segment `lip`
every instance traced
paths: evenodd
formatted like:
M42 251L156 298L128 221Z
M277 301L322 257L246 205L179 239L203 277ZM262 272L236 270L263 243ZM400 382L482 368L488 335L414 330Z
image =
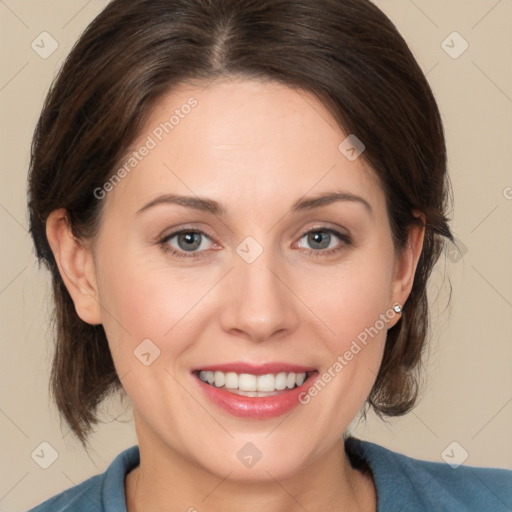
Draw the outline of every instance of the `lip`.
M249 419L266 419L280 416L289 412L300 404L299 396L307 391L319 376L319 372L315 370L309 370L304 367L292 365L284 365L274 366L270 364L259 367L253 365L235 364L235 366L225 365L212 366L201 368L206 371L234 371L242 373L253 373L259 375L270 373L280 373L268 368L276 368L281 371L291 372L295 370L287 370L283 368L298 368L297 372L312 372L301 386L285 390L276 395L264 397L249 397L235 394L221 388L217 388L202 381L199 377L199 369L192 372L194 379L203 393L213 404L234 416ZM238 370L225 370L234 367Z
M307 367L299 365L282 362L277 362L258 364L242 362L233 362L231 363L220 364L194 368L192 371L193 373L201 371L213 371L232 372L240 374L245 373L256 375L275 374L282 372L291 373L304 373L317 371L315 367Z

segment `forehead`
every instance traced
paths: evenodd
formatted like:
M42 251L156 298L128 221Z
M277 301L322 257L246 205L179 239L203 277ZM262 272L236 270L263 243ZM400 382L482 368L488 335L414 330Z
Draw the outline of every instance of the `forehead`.
M313 94L278 83L241 79L228 79L207 85L182 84L157 102L138 137L119 166L125 168L124 177L107 196L108 201L119 202L120 197L126 214L135 211L162 192L213 197L224 204L258 208L292 202L305 195L341 189L363 196L378 209L383 206L383 196L373 171L366 166L362 158L351 161L338 148L347 137L326 108Z

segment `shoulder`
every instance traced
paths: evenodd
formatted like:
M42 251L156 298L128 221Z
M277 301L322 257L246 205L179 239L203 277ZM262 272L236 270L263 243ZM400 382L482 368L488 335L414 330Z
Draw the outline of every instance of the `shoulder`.
M64 491L48 499L28 512L100 512L104 511L115 512L126 512L124 485L124 477L132 468L139 464L139 450L137 444L120 453L112 462L104 473L92 477L75 486Z
M371 468L377 489L379 504L379 511L396 510L412 510L419 511L426 510L478 512L482 511L507 512L512 511L512 470L461 465L453 468L445 462L433 462L416 459L393 451L373 443L350 437L347 441L347 452L351 451L361 457Z
M104 474L94 476L74 487L68 489L57 495L50 498L34 508L28 512L62 512L66 511L87 512L96 512L104 510L101 504L101 491Z

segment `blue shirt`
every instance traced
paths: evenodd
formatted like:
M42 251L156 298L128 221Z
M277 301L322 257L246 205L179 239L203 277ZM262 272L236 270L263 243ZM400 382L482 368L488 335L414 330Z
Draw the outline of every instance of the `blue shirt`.
M444 512L512 512L512 470L466 466L462 465L455 469L443 462L431 462L415 459L390 450L376 444L351 437L344 442L352 465L356 467L367 465L372 471L377 490L378 512L409 512L426 511ZM122 452L117 456L104 473L90 478L80 484L61 493L33 508L28 512L126 512L124 481L125 475L140 463L139 447L135 445Z

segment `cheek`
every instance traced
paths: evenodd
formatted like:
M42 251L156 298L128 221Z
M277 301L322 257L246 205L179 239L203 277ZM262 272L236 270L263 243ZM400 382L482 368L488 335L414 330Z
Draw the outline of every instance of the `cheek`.
M164 356L159 361L174 359L187 347L187 339L194 339L193 331L201 328L200 314L206 302L200 300L215 283L215 279L210 283L198 272L180 273L179 269L165 267L160 264L141 264L144 259L134 255L118 259L112 256L104 259L98 275L100 286L100 300L103 312L103 323L116 365L121 363L125 372L127 365L138 365L132 354L144 340L150 339ZM183 328L188 332L188 337L184 335Z
M395 317L390 296L392 280L392 251L377 251L373 247L371 251L361 252L343 269L331 277L327 294L317 298L318 302L316 306L321 313L322 322L329 327L331 334L324 338L330 355L323 368L324 380L331 389L333 403L342 396L351 403L346 406L355 413L366 398L378 373L391 320Z
M330 300L325 300L322 318L335 333L324 337L323 341L327 356L320 371L319 379L303 398L305 403L311 403L316 418L332 425L341 425L344 429L358 413L368 397L379 371L385 346L389 322L393 317L393 313L388 303L389 282L384 273L379 273L377 267L374 272L369 272L365 281L354 275L339 281L339 291L331 295ZM325 438L326 443L333 440Z
M154 279L153 274L144 269L135 259L128 256L117 258L112 254L102 260L101 265L97 274L100 293L99 299L102 306L103 313L102 320L109 342L114 350L119 346L127 347L133 345L134 347L144 339L148 338L159 337L165 328L169 329L173 319L170 313L173 309L171 305L176 304L179 291L176 287L170 286L162 280Z
M358 338L364 339L364 333L376 325L379 331L386 331L380 320L387 312L388 318L392 313L392 301L390 296L392 283L392 260L387 251L378 251L373 248L371 250L355 253L347 263L324 277L323 282L325 284L323 293L315 293L314 308L318 312L321 319L330 329L333 335L332 351L337 353L348 349L351 341ZM314 276L309 279L309 287L313 286L315 282ZM319 283L317 278L316 282L317 288ZM387 317L385 324L389 321Z

